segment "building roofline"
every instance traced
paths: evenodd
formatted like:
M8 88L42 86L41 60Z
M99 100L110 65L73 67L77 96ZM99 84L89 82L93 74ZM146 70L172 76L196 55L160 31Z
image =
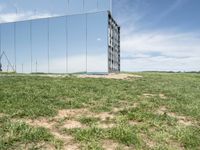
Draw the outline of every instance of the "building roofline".
M39 18L29 19L22 20L10 22L4 22L0 23L0 25L6 24L17 23L19 22L20 24L20 22L33 21L44 19L48 19L62 17L72 16L83 15L91 14L95 14L103 12L108 12L108 14L111 14L109 10L104 10L106 11L101 10L103 11L98 11L83 13L70 14L66 15L59 15L55 16L57 15L50 17Z

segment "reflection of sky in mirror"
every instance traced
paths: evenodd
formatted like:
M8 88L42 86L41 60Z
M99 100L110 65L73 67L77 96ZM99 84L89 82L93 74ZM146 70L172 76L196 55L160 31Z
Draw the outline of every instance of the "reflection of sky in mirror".
M17 23L3 24L1 26L1 50L5 51L13 67L15 63L15 48L16 50L16 68L18 72L54 72L58 73L73 72L85 72L87 69L92 71L99 70L103 72L107 71L107 64L100 62L104 61L107 63L107 57L106 59L107 51L107 13L106 11L110 9L110 0L59 0L59 2L56 0L8 0L10 1L0 0L0 13L5 14L0 17L0 22L13 22L18 21ZM94 70L89 64L89 60L92 64L92 59L99 60ZM4 70L9 69L7 60L3 59L2 58ZM46 18L49 17L53 17L49 19L42 19L30 21L26 21L20 22L23 20L29 20L35 18ZM85 15L80 15L85 12L89 13L96 12L99 11L104 11L104 12ZM54 17L55 16L61 16L66 14L71 14L67 17ZM14 37L16 33L16 40Z
M0 16L0 22L7 22L7 21L11 22L15 20L25 20L35 18L44 18L50 16L57 16L69 14L77 14L87 12L106 11L111 9L111 0L58 0L9 0L0 0L0 13L5 13L4 16ZM16 17L16 13L18 14Z
M93 0L85 0L84 7L82 3L77 3L81 0L68 0L71 7L69 10L73 15L68 16L54 17L53 16L49 19L38 19L31 21L18 21L17 23L1 24L1 45L2 51L5 51L13 66L15 62L15 46L16 48L16 66L17 72L43 72L58 73L90 72L94 72L98 71L103 72L107 72L107 36L108 16L107 11L92 13L91 12L97 11L98 6L102 10L108 10L110 2L106 1L96 2ZM53 0L50 4L45 7L46 0L40 2L39 8L37 5L37 0L35 0L33 4L28 0L20 0L16 2L12 1L13 7L16 7L19 15L26 12L28 13L32 11L34 7L37 7L37 13L45 13L52 9L51 13L56 14L63 15L64 11L66 11L66 1L63 0L59 3ZM5 72L8 63L5 59L3 63ZM83 12L83 8L90 14L79 14ZM20 18L13 18L13 21L20 20ZM30 18L23 18L21 20L31 19ZM14 38L15 32L16 34L16 40ZM48 16L42 15L46 18ZM2 10L1 6L0 10Z

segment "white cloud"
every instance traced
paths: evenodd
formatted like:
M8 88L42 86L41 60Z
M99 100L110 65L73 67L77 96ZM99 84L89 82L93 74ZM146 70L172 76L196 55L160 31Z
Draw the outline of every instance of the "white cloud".
M122 71L200 71L200 57L181 58L167 58L163 56L159 56L157 57L150 57L134 59L130 59L122 60L121 67L122 65Z
M171 33L166 31L158 33L154 32L142 33L131 34L124 37L122 37L122 48L124 52L143 52L144 53L149 52L147 53L154 52L159 52L163 54L163 55L180 56L196 56L196 54L200 54L200 37L198 37L198 33L179 33L175 32Z
M115 6L116 11L115 14L118 21L121 27L121 53L122 57L121 64L121 69L124 71L146 71L150 70L183 71L200 70L200 30L198 31L193 30L187 31L183 30L178 26L171 27L167 29L158 26L158 23L167 16L178 9L189 0L176 0L169 6L164 9L154 16L150 22L145 22L150 13L153 6L150 2L146 1L136 0L130 2L129 0L125 0L123 1L116 1ZM157 29L150 28L156 24Z
M195 32L178 32L175 30L172 31L168 30L162 30L160 31L137 32L135 33L125 31L125 33L130 33L122 35L121 46L123 59L122 60L122 71L146 71L150 70L171 71L200 71L200 40L199 31Z
M56 14L52 14L44 12L45 13L37 13L35 14L34 12L30 11L26 12L21 12L17 14L15 13L2 13L0 16L0 23L12 22L19 21L27 20L32 19L46 18L49 17L57 16Z

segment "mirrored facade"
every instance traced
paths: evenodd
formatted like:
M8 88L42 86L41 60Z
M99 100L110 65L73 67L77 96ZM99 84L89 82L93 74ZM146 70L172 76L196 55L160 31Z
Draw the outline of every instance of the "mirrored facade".
M66 5L68 9L66 13L67 15L52 17L37 19L20 21L11 23L4 23L0 24L0 71L8 72L15 71L19 73L99 73L120 72L120 28L111 16L111 4L109 0L68 0Z

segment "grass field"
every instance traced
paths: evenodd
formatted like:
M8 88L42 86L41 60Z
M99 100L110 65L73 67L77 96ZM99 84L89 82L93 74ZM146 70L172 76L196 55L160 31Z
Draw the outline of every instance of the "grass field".
M9 149L67 149L71 150L80 149L92 149L96 150L107 149L111 150L130 149L167 149L171 150L180 149L190 149L195 150L200 149L200 74L168 73L137 73L140 77L132 77L124 80L97 78L79 78L75 76L61 77L52 77L23 75L0 74L0 150Z

